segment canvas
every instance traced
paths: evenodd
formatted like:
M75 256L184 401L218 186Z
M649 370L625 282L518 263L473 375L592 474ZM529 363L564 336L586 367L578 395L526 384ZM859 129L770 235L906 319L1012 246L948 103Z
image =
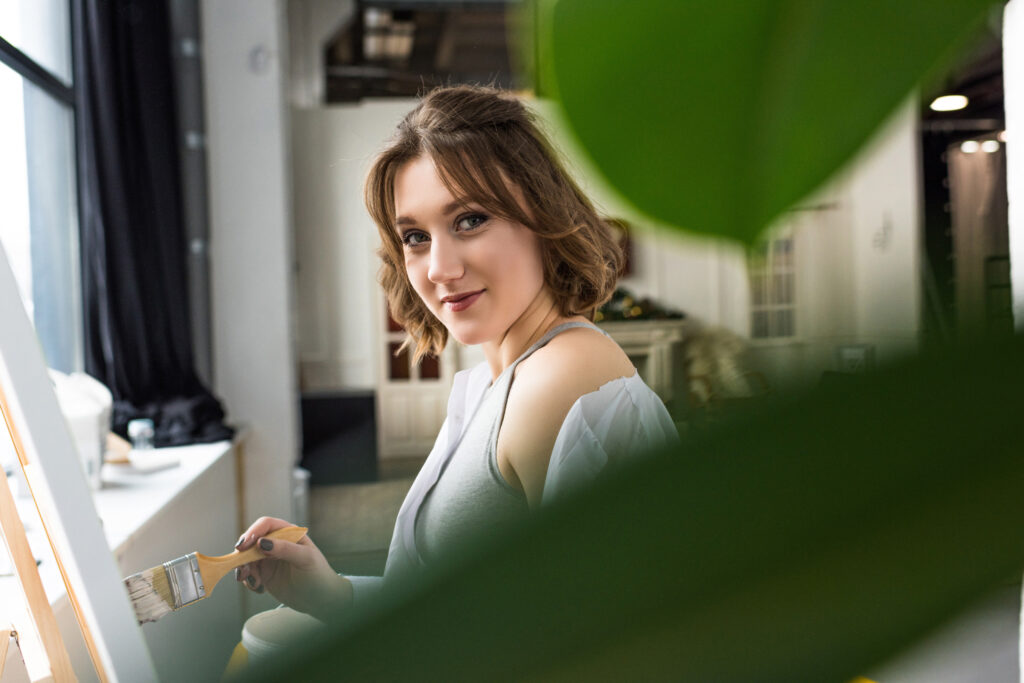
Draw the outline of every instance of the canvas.
M113 553L96 551L108 547L81 462L50 382L40 344L19 297L17 287L5 254L0 248L0 392L11 429L0 431L1 438L12 438L22 460L28 484L42 514L44 526L58 560L71 599L78 604L80 625L101 680L120 681L156 681L153 663L123 585Z

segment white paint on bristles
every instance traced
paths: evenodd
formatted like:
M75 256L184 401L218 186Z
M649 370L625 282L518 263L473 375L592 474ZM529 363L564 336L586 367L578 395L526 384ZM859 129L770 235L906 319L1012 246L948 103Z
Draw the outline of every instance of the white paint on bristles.
M174 602L170 586L167 580L165 570L161 565L130 576L124 580L139 624L154 622L172 611Z

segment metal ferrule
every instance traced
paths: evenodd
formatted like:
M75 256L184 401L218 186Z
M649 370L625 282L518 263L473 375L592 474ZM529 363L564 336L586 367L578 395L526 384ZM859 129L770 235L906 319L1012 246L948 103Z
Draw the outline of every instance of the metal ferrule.
M176 610L202 598L206 595L195 552L163 564L174 600L173 610Z

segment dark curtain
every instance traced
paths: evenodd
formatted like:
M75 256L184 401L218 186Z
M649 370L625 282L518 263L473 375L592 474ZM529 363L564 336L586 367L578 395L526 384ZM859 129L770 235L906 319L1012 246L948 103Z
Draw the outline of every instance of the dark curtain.
M86 371L107 385L115 398L113 430L125 436L127 421L139 417L154 419L156 446L215 441L231 437L221 405L202 384L194 369L188 305L185 241L182 216L169 13L165 0L72 0L75 14L75 85L78 104L76 123L81 216Z

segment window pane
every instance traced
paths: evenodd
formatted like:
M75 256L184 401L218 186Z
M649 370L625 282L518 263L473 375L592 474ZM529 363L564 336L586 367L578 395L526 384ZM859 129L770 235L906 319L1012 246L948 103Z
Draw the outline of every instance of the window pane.
M772 276L772 295L771 299L774 304L793 304L793 273L786 274L776 274Z
M440 370L438 357L434 355L427 355L422 358L420 366L420 379L440 379Z
M0 0L0 36L69 85L72 81L70 51L69 1L65 0Z
M755 274L751 276L752 303L756 306L761 306L766 303L765 286L765 276L762 274Z
M402 381L410 379L410 360L408 348L398 353L401 343L392 341L389 345L389 379L393 381Z
M771 336L776 337L789 337L794 336L794 318L792 309L780 309L772 312Z
M765 338L769 336L768 323L768 312L764 311L754 311L752 315L752 338Z
M3 219L0 223L0 239L19 285L19 292L34 323L49 366L67 372L82 369L82 340L80 276L73 137L73 118L71 110L22 78L6 66L0 65L0 204L3 208Z
M784 288L784 280L783 275L775 274L771 276L771 303L775 304L786 303Z
M773 258L776 269L786 269L792 267L792 240L788 238L782 238L774 241L774 254Z

